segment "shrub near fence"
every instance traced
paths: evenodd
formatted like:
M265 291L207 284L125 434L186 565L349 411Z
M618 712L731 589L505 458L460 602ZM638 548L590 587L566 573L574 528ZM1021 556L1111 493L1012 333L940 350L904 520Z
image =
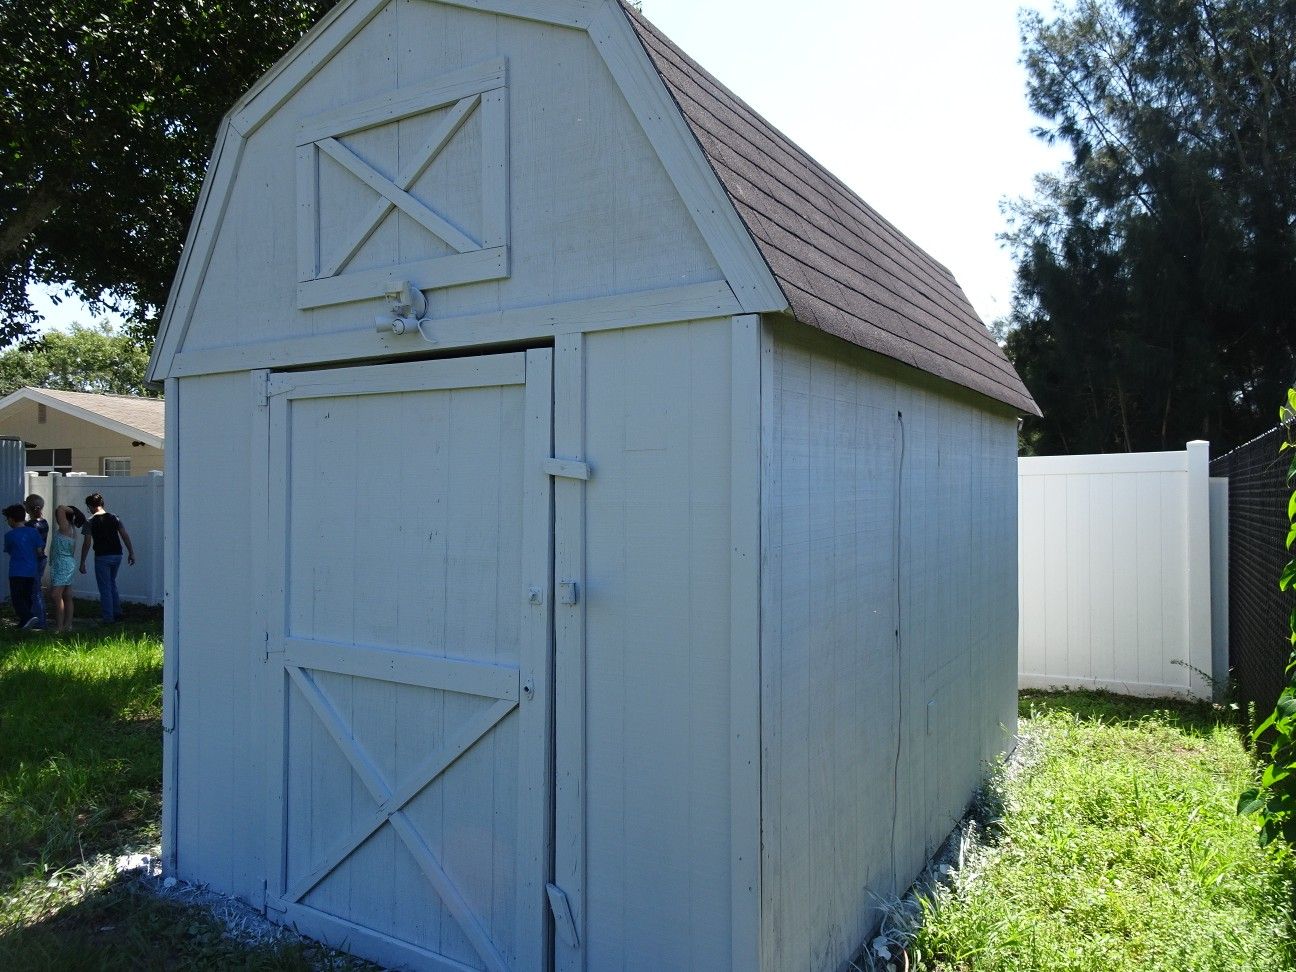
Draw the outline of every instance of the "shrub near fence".
M69 476L41 476L27 473L27 492L40 494L46 501L45 516L53 524L53 509L58 504L73 504L88 515L84 498L92 492L102 492L108 510L121 518L132 539L137 561L134 566L128 566L124 558L118 577L119 590L123 601L153 605L161 605L163 598L163 475L155 474L137 477ZM79 597L97 599L98 595L93 572L93 553L87 561L87 573L74 575L73 591ZM78 536L76 551L79 559L82 541Z
M1284 542L1289 525L1286 514L1288 494L1284 481L1290 453L1278 454L1283 432L1278 427L1213 461L1211 475L1229 478L1229 627L1230 663L1241 700L1254 704L1261 715L1271 711L1286 681L1284 670L1290 651L1288 622L1293 603L1293 592L1280 592L1276 581L1288 557Z

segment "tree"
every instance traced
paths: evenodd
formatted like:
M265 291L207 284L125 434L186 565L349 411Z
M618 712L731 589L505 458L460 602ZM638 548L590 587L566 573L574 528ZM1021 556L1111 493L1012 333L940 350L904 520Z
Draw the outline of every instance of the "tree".
M152 396L157 395L145 383L149 354L127 335L114 332L106 323L91 327L74 325L70 332L49 332L26 344L0 352L0 397L22 387L42 387L61 390Z
M1015 204L1009 240L1019 266L1006 348L1046 415L1025 425L1026 444L1041 453L1180 448L1187 439L1202 437L1232 446L1270 427L1270 404L1291 383L1296 366L1296 5L1288 0L1081 0L1049 22L1035 12L1022 15L1029 104L1046 122L1036 133L1069 146L1073 157L1058 176L1039 178L1035 197Z
M0 103L0 347L30 333L37 317L26 297L29 284L67 284L93 307L124 312L139 336L152 336L173 274L221 116L246 88L298 39L334 0L243 0L237 4L203 0L0 0L0 89L5 93Z

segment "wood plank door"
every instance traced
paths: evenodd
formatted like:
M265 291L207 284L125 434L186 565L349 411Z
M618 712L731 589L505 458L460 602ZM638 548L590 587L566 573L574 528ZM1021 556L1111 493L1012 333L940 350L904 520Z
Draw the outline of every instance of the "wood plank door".
M551 957L545 888L551 865L550 617L552 562L551 481L542 466L551 453L552 352L539 351L270 376L267 652L276 717L270 747L271 848L267 911L308 934L395 967L462 970L543 970Z

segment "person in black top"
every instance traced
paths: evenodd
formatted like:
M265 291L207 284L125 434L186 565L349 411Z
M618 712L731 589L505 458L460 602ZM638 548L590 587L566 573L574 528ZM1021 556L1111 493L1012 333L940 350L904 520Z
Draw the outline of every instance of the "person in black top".
M127 548L129 565L135 565L135 556L131 539L120 519L106 511L102 494L96 492L86 497L86 505L92 514L83 528L84 541L81 553L79 571L86 574L86 561L92 545L95 556L95 575L101 602L101 619L105 622L121 621L122 613L116 579L122 558L122 543Z

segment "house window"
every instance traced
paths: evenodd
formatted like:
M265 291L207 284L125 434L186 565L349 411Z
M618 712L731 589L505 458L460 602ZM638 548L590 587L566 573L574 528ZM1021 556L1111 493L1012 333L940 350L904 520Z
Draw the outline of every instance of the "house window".
M65 474L70 473L72 468L71 449L27 449L26 454L27 469L43 475L47 475L52 472Z
M102 459L103 475L108 476L131 476L131 459L126 457L106 457Z

